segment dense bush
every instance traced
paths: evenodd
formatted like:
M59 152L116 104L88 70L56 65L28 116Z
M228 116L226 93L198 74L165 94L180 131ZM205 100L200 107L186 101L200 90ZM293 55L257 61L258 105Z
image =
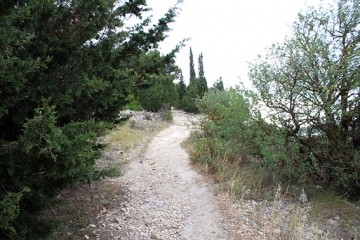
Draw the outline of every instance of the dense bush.
M201 132L208 141L200 140L198 149L197 158L202 160L212 167L213 154L227 160L241 162L248 156L259 160L259 164L273 172L277 180L336 187L341 192L357 198L360 194L360 113L359 91L360 87L359 43L360 11L359 2L343 1L339 0L336 7L326 9L311 9L305 14L299 14L298 20L293 24L294 36L285 40L285 44L273 44L267 55L250 64L250 78L257 90L257 94L237 88L226 91L215 91L206 95L196 103L200 111L206 114L206 118L201 122Z
M197 91L196 82L192 82L194 83L190 83L186 90L185 94L184 94L181 105L183 110L187 112L194 113L198 113L199 111L197 107L196 106L196 100L198 97Z
M131 94L125 99L129 102L124 106L124 110L128 110L139 111L144 110L142 106L141 105L140 101L137 98L136 100L133 94Z
M239 88L226 91L218 91L206 93L203 98L197 101L197 105L201 112L207 116L201 121L200 125L203 136L208 139L213 139L209 142L213 146L206 146L214 153L224 155L229 161L240 162L251 156L256 157L260 159L259 164L265 166L276 168L280 160L285 157L281 155L283 151L279 151L282 147L284 138L282 132L275 127L267 123L262 119L259 111L255 107L256 98L248 92L242 90Z
M299 149L297 153L302 157L290 161L296 161L295 167L304 168L304 174L308 175L308 179L327 185L331 184L343 191L353 196L360 196L360 119L359 115L360 111L359 91L360 87L360 56L359 34L360 20L360 1L347 1L339 0L336 5L327 9L311 9L305 14L300 14L297 20L293 25L294 35L282 44L274 44L269 50L265 57L261 57L250 65L250 77L270 113L268 119L285 133L285 146L295 143Z
M39 239L51 233L51 220L44 220L40 216L43 211L54 204L58 192L78 181L88 182L102 174L94 166L95 160L99 157L101 146L96 139L113 126L119 112L129 101L126 97L143 89L151 87L154 82L148 82L147 75L165 77L159 71L174 63L174 56L181 44L166 56L157 56L156 61L151 57L159 42L165 39L165 34L169 29L168 24L174 21L176 8L171 8L160 21L149 28L150 19L146 19L141 23L131 28L124 28L124 20L131 16L141 18L141 14L147 10L144 0L125 1L105 0L88 1L84 0L72 1L2 1L0 12L0 81L0 205L1 212L0 225L0 239ZM174 79L169 71L167 77ZM137 62L144 64L133 64Z

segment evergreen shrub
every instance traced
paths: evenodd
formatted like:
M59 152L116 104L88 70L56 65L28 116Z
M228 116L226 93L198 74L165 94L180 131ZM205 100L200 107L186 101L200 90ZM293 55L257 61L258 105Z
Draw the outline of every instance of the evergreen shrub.
M164 119L168 121L169 121L173 120L173 116L171 110L169 110L165 112L164 115Z

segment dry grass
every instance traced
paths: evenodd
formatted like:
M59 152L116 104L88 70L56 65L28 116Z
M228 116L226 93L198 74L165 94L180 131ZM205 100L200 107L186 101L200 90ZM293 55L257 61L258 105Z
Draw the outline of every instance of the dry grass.
M149 143L153 138L159 132L171 123L165 121L161 122L151 121L144 121L138 122L134 120L131 120L124 125L119 127L109 134L106 138L109 145L109 150L112 151L121 148L122 151L127 152L141 145L142 146L141 153L144 153Z
M59 221L60 226L52 239L70 239L68 240L83 239L86 234L90 239L95 239L95 228L90 227L90 224L97 224L95 219L104 209L109 210L119 207L126 197L125 191L119 183L110 179L105 179L98 182L94 182L90 185L78 183L73 189L68 189L61 192L58 197L61 203L56 207L45 214L45 217L53 218L54 217ZM121 165L128 161L127 156L137 157L145 152L147 147L150 142L159 132L170 124L169 122L146 121L134 122L130 121L119 127L100 140L109 144L105 150L102 158L98 160L97 166L100 168L107 167L112 167L121 168Z
M61 225L54 235L52 239L66 239L70 240L83 239L85 235L89 236L92 240L95 236L92 227L88 226L91 224L95 224L94 219L100 214L103 209L110 209L115 208L122 202L123 194L121 186L104 181L100 182L95 182L90 186L86 184L78 184L72 189L65 190L60 193L59 198L63 203L53 209L46 214L50 218L55 217Z
M191 155L195 151L194 147L197 141L198 137L196 134L197 133L193 131L189 134L191 135L187 138L180 144L182 148L183 148Z
M199 139L199 133L193 132L190 137L182 143L182 147L188 151L197 170L210 177L219 185L217 194L221 195L226 194L234 199L221 207L228 214L227 218L231 219L233 228L231 232L242 233L236 237L246 236L250 239L307 239L310 235L312 239L360 239L360 208L359 203L351 203L337 196L329 190L308 187L304 189L309 195L310 203L303 204L297 201L302 189L295 186L275 185L273 173L255 163L248 163L244 164L240 156L238 161L214 157L210 158L207 152L207 141L201 142L202 153L196 152ZM249 229L244 230L244 226L248 226L249 222L257 226ZM242 216L249 216L246 223ZM253 200L257 202L255 206L250 205ZM235 202L239 205L237 209L233 206ZM211 160L211 168L207 165Z
M344 239L360 239L360 207L359 203L352 203L342 197L337 195L331 190L325 190L321 189L317 194L313 196L311 201L312 205L312 210L310 216L313 221L317 222L318 226L329 229L328 233L329 237L337 236ZM336 221L337 222L329 225L329 219Z

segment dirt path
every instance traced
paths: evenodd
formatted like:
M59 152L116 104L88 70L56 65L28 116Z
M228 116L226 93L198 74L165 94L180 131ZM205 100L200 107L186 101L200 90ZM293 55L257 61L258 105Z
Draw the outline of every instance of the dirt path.
M190 131L188 115L181 111L173 111L174 123L156 136L150 144L143 158L133 160L125 166L124 175L120 178L121 184L124 188L126 199L116 212L106 213L116 218L103 224L103 233L107 231L107 235L113 239L189 239L194 240L199 239L229 239L221 224L221 218L219 210L215 202L212 186L204 181L203 177L194 171L189 162L189 155L181 148L180 144L188 135Z

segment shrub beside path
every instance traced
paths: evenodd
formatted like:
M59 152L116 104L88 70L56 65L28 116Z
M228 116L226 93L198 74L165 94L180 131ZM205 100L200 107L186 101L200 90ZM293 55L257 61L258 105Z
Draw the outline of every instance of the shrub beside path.
M124 165L123 175L119 178L111 180L120 182L122 197L121 202L116 209L104 209L98 218L96 235L101 239L197 239L230 239L223 227L220 211L213 194L213 185L206 182L202 176L192 169L189 160L189 156L180 144L190 133L189 115L181 111L173 111L174 121L172 125L159 133L149 145L143 156L137 156Z
M342 239L337 236L339 223L336 217L328 221L325 227L320 227L309 220L310 203L299 205L296 201L284 199L279 188L278 193L271 201L264 200L258 201L247 199L236 199L231 196L216 189L218 186L194 170L187 153L179 144L188 137L191 129L192 116L182 111L172 110L174 119L172 124L161 132L153 139L144 153L135 148L128 154L122 156L127 162L123 167L123 173L122 177L106 179L106 185L112 189L114 193L108 207L104 207L99 215L86 227L85 232L93 231L91 235L85 235L85 239L160 239L164 240L175 239L183 240L260 239ZM117 153L107 153L112 156ZM214 196L215 191L219 193ZM123 154L120 150L118 154Z

